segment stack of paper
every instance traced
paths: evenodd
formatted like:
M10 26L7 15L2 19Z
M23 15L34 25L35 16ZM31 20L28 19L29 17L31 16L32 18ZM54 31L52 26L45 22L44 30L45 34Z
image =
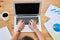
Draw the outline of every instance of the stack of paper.
M60 8L55 7L57 6L50 5L47 11L46 12L45 17L46 15L49 19L50 17L50 20L44 24L46 28L50 34L52 36L54 40L59 40L60 38Z
M11 35L7 27L3 27L5 28L0 28L0 40L11 40Z

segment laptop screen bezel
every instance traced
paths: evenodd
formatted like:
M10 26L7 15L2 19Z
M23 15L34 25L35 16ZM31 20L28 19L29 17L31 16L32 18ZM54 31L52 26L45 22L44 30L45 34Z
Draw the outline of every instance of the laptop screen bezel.
M30 15L39 15L41 11L40 12L41 6L41 2L14 2L14 15L27 15L25 14L16 14L15 5L17 3L39 3L39 12L36 14L27 14Z

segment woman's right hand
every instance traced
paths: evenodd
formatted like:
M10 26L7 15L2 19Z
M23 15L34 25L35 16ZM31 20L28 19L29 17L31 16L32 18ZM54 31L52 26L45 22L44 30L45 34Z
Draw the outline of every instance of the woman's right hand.
M37 29L36 21L32 19L28 22L31 22L29 24L30 28L34 30L34 32L36 28Z

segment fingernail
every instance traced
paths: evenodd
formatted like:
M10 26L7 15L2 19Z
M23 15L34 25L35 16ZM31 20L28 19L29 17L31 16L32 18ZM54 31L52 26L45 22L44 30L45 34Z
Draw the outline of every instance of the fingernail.
M30 22L29 24L31 24Z

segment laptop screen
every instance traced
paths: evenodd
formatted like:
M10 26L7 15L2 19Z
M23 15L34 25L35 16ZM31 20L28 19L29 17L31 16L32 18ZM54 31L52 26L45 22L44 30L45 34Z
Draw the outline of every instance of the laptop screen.
M39 7L40 3L15 3L15 10L16 14L39 14Z

